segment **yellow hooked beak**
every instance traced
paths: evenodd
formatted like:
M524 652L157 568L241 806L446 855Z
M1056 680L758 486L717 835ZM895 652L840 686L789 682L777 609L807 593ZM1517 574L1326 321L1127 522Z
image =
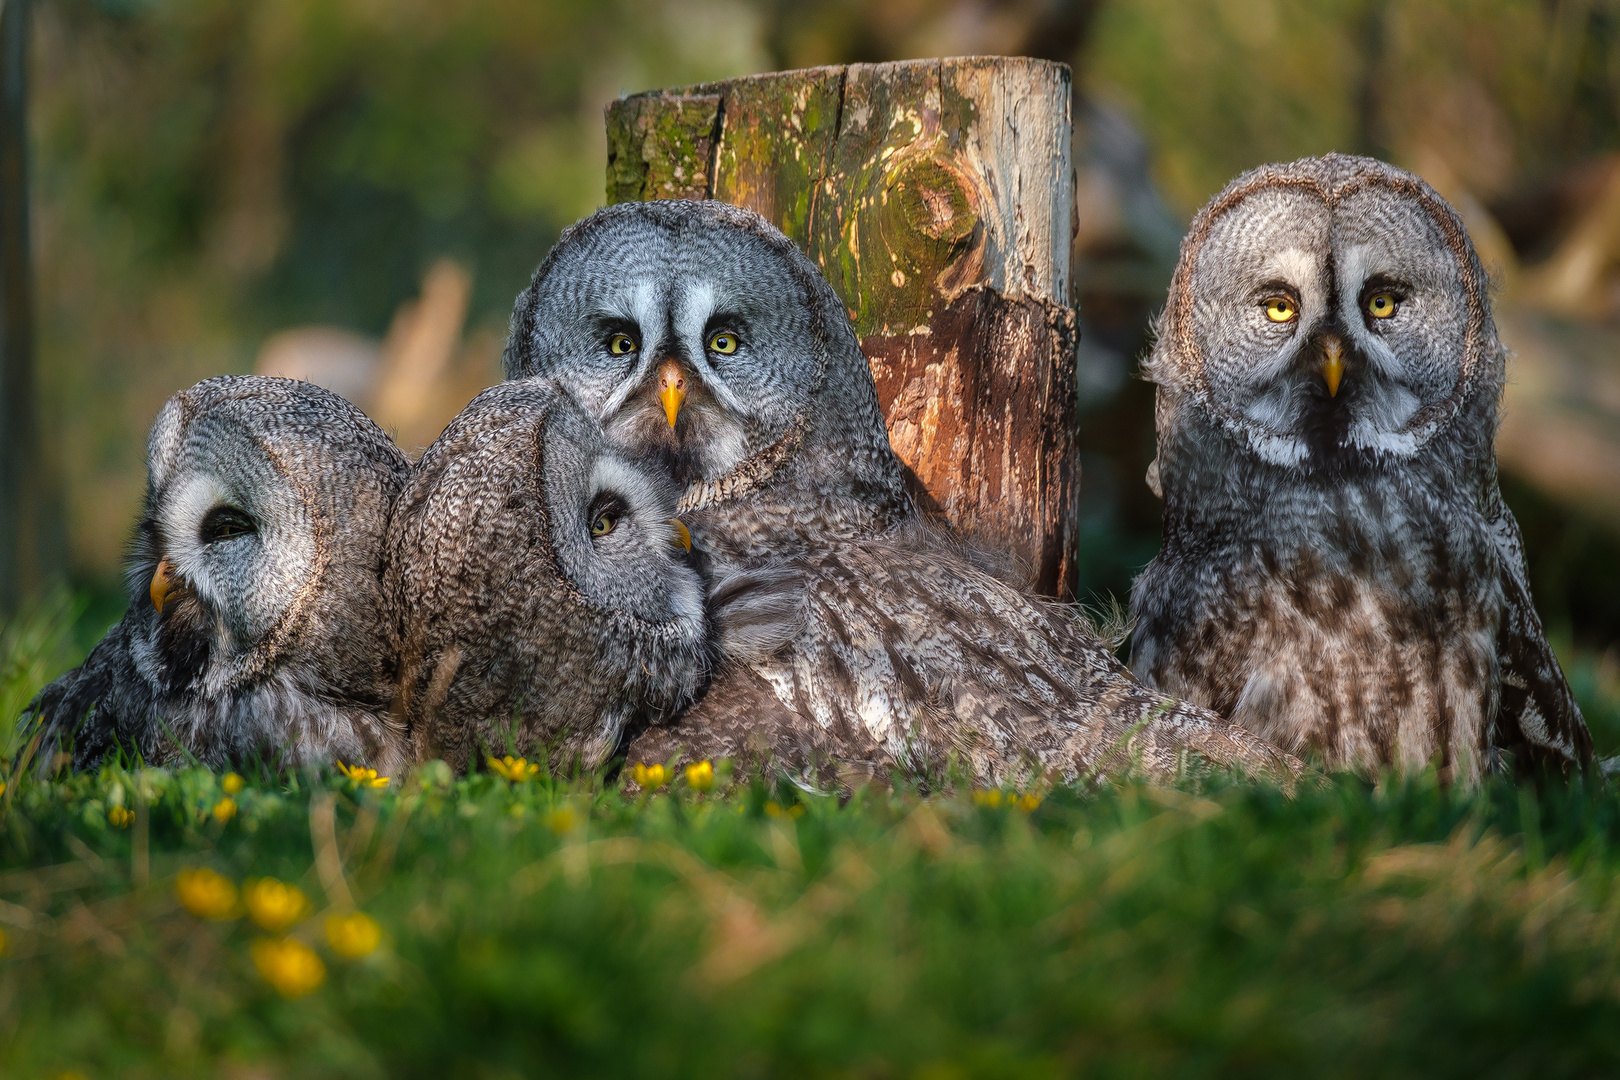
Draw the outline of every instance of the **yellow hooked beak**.
M157 612L161 615L165 600L174 583L174 569L166 559L161 559L151 579L149 592L152 603Z
M679 519L671 518L668 523L672 526L674 543L687 552L691 552L692 542L689 530Z
M659 368L659 399L663 405L670 428L674 428L682 404L686 396L686 381L685 372L676 360L666 360Z
M1343 343L1339 338L1330 336L1323 342L1324 357L1320 370L1331 397L1336 397L1342 378L1344 369L1343 354Z

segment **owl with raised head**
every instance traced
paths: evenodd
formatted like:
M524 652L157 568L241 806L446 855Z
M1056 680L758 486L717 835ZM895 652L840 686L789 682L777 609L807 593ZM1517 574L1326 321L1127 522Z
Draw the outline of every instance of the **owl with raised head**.
M554 769L595 768L613 751L628 724L654 721L686 705L706 683L714 663L712 628L700 575L685 560L690 537L674 513L678 489L662 470L641 468L610 444L597 424L566 394L544 380L520 380L489 388L468 405L426 451L392 515L385 579L399 620L401 690L396 709L419 759L444 758L460 771L490 755L518 754L548 757Z
M1142 689L1072 611L1033 599L986 569L988 562L919 520L889 442L869 368L838 298L810 261L761 217L727 204L680 201L612 206L566 231L516 306L506 358L508 376L545 375L567 387L628 455L666 469L685 487L678 506L708 567L710 606L728 612L718 646L725 663L706 695L674 725L646 727L627 748L631 762L727 756L767 761L818 787L840 776L937 775L954 760L985 782L1129 767L1136 760L1161 777L1191 748L1222 761L1265 769L1281 760L1268 747L1211 715Z
M1493 446L1506 357L1492 319L1486 276L1459 216L1423 180L1373 159L1332 155L1256 169L1232 182L1199 213L1186 236L1146 373L1157 386L1158 455L1148 479L1164 499L1163 547L1133 587L1133 670L1148 684L1208 707L1290 751L1320 753L1330 767L1374 772L1436 764L1443 778L1468 784L1508 753L1520 765L1577 766L1590 758L1591 739L1531 603L1519 528L1499 495Z
M349 402L317 386L288 379L246 376L211 378L171 397L157 418L147 444L148 487L128 569L129 610L79 668L54 681L30 705L40 739L39 760L49 763L59 740L71 740L75 767L91 767L119 748L154 765L196 758L216 769L257 759L286 768L336 759L394 775L407 761L403 732L389 718L393 682L392 619L381 587L380 564L389 512L410 471L409 462L382 431Z
M610 206L566 230L516 304L504 361L507 378L538 376L557 379L599 420L610 437L650 462L660 462L684 487L681 514L716 559L735 564L758 564L840 540L878 535L914 517L900 462L892 451L868 366L840 302L816 267L784 236L757 214L719 202L668 201Z

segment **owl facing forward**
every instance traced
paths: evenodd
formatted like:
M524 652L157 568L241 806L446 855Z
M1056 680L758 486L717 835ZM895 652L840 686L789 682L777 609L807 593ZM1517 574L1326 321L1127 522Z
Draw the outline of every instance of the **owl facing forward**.
M1574 766L1590 758L1590 737L1531 604L1519 528L1499 495L1493 446L1506 359L1492 320L1484 272L1458 215L1424 181L1372 159L1332 155L1254 170L1234 181L1197 215L1185 239L1147 374L1156 383L1158 456L1149 477L1164 499L1163 546L1133 588L1133 669L1147 683L1214 709L1286 750L1320 752L1330 766L1365 771L1437 764L1443 778L1468 783L1507 750L1520 765Z

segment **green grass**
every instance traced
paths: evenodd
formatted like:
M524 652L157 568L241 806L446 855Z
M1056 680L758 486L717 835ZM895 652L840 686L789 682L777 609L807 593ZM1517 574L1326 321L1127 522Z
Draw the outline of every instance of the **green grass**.
M849 1076L1592 1076L1612 1073L1620 1055L1620 797L1595 783L1522 790L1498 781L1467 797L1437 789L1427 776L1375 788L1346 778L1284 793L1218 777L1181 788L1055 789L1032 811L960 795L863 792L844 806L741 780L722 796L675 787L632 802L594 778L516 783L485 774L461 781L430 765L406 783L380 792L335 775L250 776L228 821L213 812L226 795L215 773L112 768L48 783L15 777L0 803L0 1077L166 1077ZM284 998L255 968L253 943L271 937L249 918L199 919L177 900L176 874L207 866L237 884L267 875L300 886L313 908L290 932L322 957L325 979L307 996ZM352 902L382 925L383 945L358 960L337 956L324 937L324 916ZM37 683L38 668L12 662L10 669ZM124 828L108 821L113 807L133 813Z

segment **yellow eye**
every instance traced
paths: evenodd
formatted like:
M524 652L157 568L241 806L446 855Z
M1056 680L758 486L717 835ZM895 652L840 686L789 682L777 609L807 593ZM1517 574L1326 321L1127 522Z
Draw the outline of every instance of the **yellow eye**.
M617 517L609 513L601 513L592 521L590 530L593 537L604 537L613 531L617 523Z
M614 355L625 355L636 351L637 345L634 339L627 334L619 333L613 335L610 339L608 345L610 352Z
M1297 318L1298 312L1297 306L1289 297L1277 296L1268 299L1263 303L1268 318L1274 322L1284 323L1292 321Z
M737 336L731 332L721 331L711 336L708 343L708 348L712 351L720 354L727 355L734 353L739 343Z
M1369 298L1366 303L1366 310L1372 317L1381 319L1391 317L1397 309L1397 303L1395 297L1388 293L1378 293Z

